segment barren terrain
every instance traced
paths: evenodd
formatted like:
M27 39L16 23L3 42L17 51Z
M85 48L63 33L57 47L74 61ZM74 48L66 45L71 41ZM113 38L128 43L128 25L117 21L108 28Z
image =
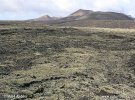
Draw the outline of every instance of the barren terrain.
M25 95L20 99L33 100L134 100L135 98L135 35L135 29L119 29L101 28L79 27L71 27L51 26L39 23L30 25L30 23L21 24L21 22L15 23L10 22L10 23L1 22L0 29L0 88L1 100L4 100L6 96L8 100L18 100L18 98L11 98L5 95Z

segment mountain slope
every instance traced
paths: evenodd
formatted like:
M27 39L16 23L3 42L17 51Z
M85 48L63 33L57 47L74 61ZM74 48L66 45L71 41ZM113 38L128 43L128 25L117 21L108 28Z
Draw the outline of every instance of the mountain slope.
M89 14L79 17L81 18L78 19L85 19L98 20L133 20L133 18L131 18L131 17L126 15L122 13L110 12L94 12Z
M42 16L38 18L32 20L37 21L47 21L58 20L60 18L56 17L51 17L48 15L44 15L46 16Z
M93 20L133 20L133 18L129 16L122 13L112 12L106 12L96 11L96 12L89 10L83 10L81 9L73 13L67 17L65 18L70 19L72 18L70 17L74 17L75 20L82 20L86 19Z
M46 21L52 23L61 23L73 21L80 20L134 20L133 18L127 15L122 13L112 12L104 12L98 11L86 10L80 9L78 10L66 17L61 18L55 17L51 17L47 15L34 19L32 20L37 21Z
M69 15L70 16L79 17L92 13L94 11L88 10L78 9L80 10L78 10L75 12Z

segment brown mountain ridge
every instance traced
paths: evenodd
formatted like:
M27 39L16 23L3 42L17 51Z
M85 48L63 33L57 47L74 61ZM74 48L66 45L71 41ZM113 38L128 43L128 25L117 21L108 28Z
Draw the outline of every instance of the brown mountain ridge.
M45 15L38 18L34 19L31 20L38 21L47 21L58 20L60 18L56 17L52 17L48 15Z
M108 12L96 11L88 10L80 9L76 11L69 15L70 16L60 18L58 17L51 17L48 15L42 16L38 18L32 20L37 21L46 21L52 23L62 23L67 22L74 21L78 20L76 21L87 20L134 20L134 18L131 18L133 17L127 15L123 13L113 12Z

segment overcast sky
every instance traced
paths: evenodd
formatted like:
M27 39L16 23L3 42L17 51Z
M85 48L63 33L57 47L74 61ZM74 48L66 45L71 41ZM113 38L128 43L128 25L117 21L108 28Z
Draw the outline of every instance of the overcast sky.
M22 20L34 18L44 15L57 16L59 17L66 16L75 11L79 9L87 9L97 11L110 11L126 13L126 14L131 15L135 17L135 0L0 0L0 20Z

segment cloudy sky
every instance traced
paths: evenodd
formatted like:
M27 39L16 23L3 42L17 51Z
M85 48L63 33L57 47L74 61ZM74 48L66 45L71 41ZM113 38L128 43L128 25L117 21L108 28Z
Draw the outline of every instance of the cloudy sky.
M0 20L22 20L34 18L44 15L57 16L59 17L66 16L75 11L79 9L87 9L97 11L110 11L126 13L126 14L131 15L134 17L135 17L135 0L0 0Z

